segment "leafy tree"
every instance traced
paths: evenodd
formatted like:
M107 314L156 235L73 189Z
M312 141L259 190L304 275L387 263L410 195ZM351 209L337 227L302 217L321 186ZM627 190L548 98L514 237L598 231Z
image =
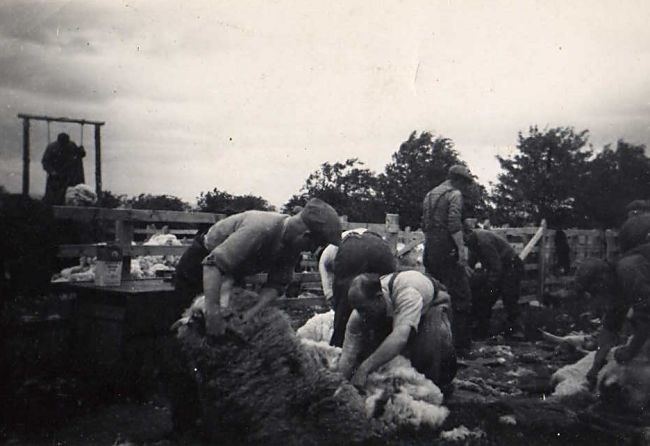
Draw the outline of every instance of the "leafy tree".
M353 157L342 162L331 163L327 162L322 164L319 170L312 172L308 177L298 194L292 196L282 209L289 214L296 205L304 206L309 198L319 198L325 201L335 208L340 215L347 215L350 221L375 222L383 222L385 218L384 206L378 191L378 180L374 173L368 169L363 167L364 163Z
M141 194L130 199L126 200L126 204L131 206L134 209L150 209L161 210L182 211L190 210L190 205L177 197L169 195L161 195Z
M97 203L97 207L112 208L116 208L125 204L127 200L126 195L117 195L108 190L106 191L102 191L101 195Z
M449 168L455 164L465 164L459 157L452 140L441 136L435 137L429 132L423 132L418 135L415 130L405 142L401 144L399 150L393 154L391 162L386 166L385 171L380 177L381 190L386 204L387 212L399 214L401 227L410 226L415 229L421 227L422 203L426 194L434 187L446 179ZM485 191L477 186L470 199L465 201L469 208L481 204L484 200Z
M589 166L588 160L593 152L586 147L588 136L587 130L576 133L572 127L558 127L541 131L535 126L531 126L528 135L518 134L517 154L509 158L497 157L503 171L500 175L491 197L495 207L494 222L498 224L508 223L517 226L531 221L538 223L544 217L551 226L574 226L580 224L583 219L576 211L575 205L582 192L581 183L584 179Z
M201 192L197 200L199 209L204 212L223 213L228 215L251 210L260 210L267 211L276 210L264 198L248 194L239 196L230 194L215 188L207 193Z
M645 146L630 144L620 139L614 151L608 144L591 162L584 182L580 199L576 205L577 211L583 216L587 225L605 228L615 228L625 219L625 206L634 199L650 199L650 160L645 154Z

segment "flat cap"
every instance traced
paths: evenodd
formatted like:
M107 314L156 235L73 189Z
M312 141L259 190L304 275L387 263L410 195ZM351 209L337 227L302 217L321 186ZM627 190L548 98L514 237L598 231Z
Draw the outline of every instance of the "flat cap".
M449 175L453 175L462 177L467 179L473 182L473 178L469 170L465 166L457 164L458 165L453 165L449 170Z
M341 236L342 226L338 215L332 206L317 198L309 200L299 215L308 228L324 246L331 244L338 246L341 241Z
M628 213L634 211L650 211L650 201L646 200L637 199L632 201L628 203L625 209L626 213Z

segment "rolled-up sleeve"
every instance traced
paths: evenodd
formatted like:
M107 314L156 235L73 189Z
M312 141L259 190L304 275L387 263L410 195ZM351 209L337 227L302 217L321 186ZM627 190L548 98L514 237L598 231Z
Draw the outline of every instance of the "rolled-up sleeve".
M222 242L213 249L203 262L204 265L214 265L226 273L234 273L240 265L253 256L257 255L263 242L263 233L253 228L241 227L231 234Z
M457 190L452 190L448 195L448 229L451 234L455 233L462 230L462 215L463 203L462 194Z
M334 245L328 245L323 251L319 260L319 271L324 295L327 300L330 300L333 296L333 284L334 280L333 265L334 260L339 249Z

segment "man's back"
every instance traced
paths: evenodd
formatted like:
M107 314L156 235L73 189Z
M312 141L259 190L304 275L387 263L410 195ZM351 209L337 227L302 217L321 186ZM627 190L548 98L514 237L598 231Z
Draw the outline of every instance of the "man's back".
M472 255L476 257L478 261L482 262L484 268L499 269L504 261L510 260L517 255L509 243L502 237L492 231L481 229L474 229L467 239L467 245Z
M445 229L452 233L462 230L461 215L463 204L462 199L462 195L458 189L454 188L448 179L427 193L423 202L423 231L429 231L435 229Z

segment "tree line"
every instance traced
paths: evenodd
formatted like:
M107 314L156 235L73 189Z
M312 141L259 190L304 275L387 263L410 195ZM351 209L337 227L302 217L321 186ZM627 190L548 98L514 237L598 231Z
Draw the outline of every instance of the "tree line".
M650 198L650 160L645 153L645 146L619 140L615 146L607 145L598 151L589 143L587 130L577 131L571 127L540 128L532 125L526 133L519 131L514 153L508 157L496 156L502 170L489 190L477 183L466 199L465 216L491 220L491 224L517 226L539 223L544 217L552 228L609 228L618 226L623 218L625 205L633 200ZM327 201L342 215L347 215L349 221L384 222L386 212L400 214L400 224L415 229L421 226L421 203L427 192L446 178L449 167L455 164L468 165L460 156L451 139L425 131L414 131L400 146L382 172L376 173L365 167L363 161L353 158L337 162L325 162L308 176L299 191L284 204L281 211L289 213L297 206L304 205L309 197L317 197ZM107 207L127 206L138 209L196 210L230 214L252 209L275 210L264 198L253 195L233 195L216 188L199 194L196 207L174 196L142 194L130 198L105 191L100 204Z

